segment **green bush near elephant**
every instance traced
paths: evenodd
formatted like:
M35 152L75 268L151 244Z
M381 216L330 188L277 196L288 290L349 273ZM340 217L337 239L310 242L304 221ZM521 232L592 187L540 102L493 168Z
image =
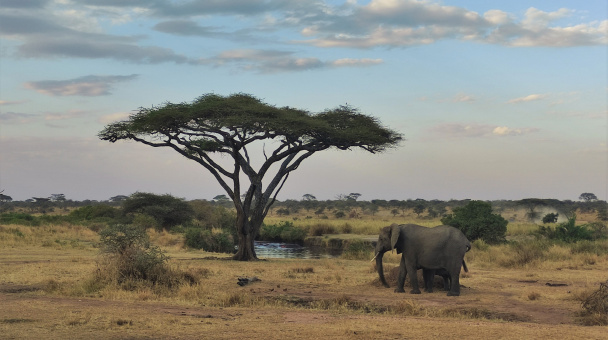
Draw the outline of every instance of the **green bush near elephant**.
M481 239L489 244L497 244L505 241L508 221L498 214L494 214L490 203L482 201L470 201L466 206L454 208L453 213L446 216L440 220L443 224L452 226L461 230L470 241Z

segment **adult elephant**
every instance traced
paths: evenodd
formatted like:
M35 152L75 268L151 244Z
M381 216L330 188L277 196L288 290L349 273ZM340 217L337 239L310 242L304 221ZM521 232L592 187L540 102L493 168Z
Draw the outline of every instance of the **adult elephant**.
M396 248L398 254L402 254L396 292L404 292L405 279L408 272L414 277L417 269L423 268L428 271L423 276L434 275L434 271L445 270L451 280L448 296L460 296L459 276L465 253L471 248L471 244L461 231L453 227L445 225L429 228L413 224L398 225L394 224L381 230L375 249L375 256L378 273L383 286L388 287L383 270L382 259L385 252ZM411 279L412 288L411 294L421 294L417 279Z

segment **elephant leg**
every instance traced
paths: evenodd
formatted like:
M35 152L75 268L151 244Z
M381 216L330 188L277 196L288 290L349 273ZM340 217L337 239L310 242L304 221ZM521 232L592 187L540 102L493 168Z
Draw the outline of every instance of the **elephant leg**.
M412 294L421 294L418 283L417 274L416 276L417 271L416 266L415 266L410 263L405 266L407 271L411 273L410 276L410 280L412 288L413 289L409 292Z
M443 275L444 285L444 289L445 291L449 291L451 286L451 280L450 275L446 273L446 274Z
M434 278L435 274L435 270L429 269L424 269L423 267L423 276L425 287L425 291L429 293L433 293Z
M407 274L407 269L405 263L405 254L403 254L401 259L400 266L399 274L397 282L397 288L396 286L395 292L401 293L405 292L404 289L404 285ZM415 276L416 272L414 271L413 270L411 277Z
M447 294L449 296L459 296L460 294L460 287L459 280L460 270L460 266L458 266L457 270L453 269L449 271L451 280L450 287L450 289Z

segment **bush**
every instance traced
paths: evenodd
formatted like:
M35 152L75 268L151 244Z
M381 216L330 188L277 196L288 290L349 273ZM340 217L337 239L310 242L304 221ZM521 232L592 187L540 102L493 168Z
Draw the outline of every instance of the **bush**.
M117 224L108 227L100 232L100 239L102 246L102 252L106 254L108 261L107 271L115 271L114 279L121 283L131 280L141 280L148 281L155 283L162 281L163 275L168 271L165 265L168 258L159 248L150 244L149 237L144 228L135 227L127 225Z
M446 215L441 221L444 224L453 226L461 230L470 241L481 239L490 244L494 244L504 242L508 221L498 214L493 214L491 204L483 201L470 201L466 206L453 208L453 214Z
M97 205L89 205L73 210L69 215L70 219L74 221L87 221L94 220L102 218L114 219L120 216L120 211L112 206L104 204Z
M170 195L157 195L149 193L143 193L139 192L132 195L123 202L123 211L125 214L136 213L144 214L152 217L157 221L159 228L164 228L168 230L175 226L186 223L191 221L194 215L194 211L192 207L182 199L177 198Z
M540 226L537 233L548 238L548 239L557 240L568 243L571 243L583 240L592 240L594 235L594 231L589 228L585 225L576 226L576 215L571 216L567 222L561 223L554 228L554 229L550 227Z
M23 213L4 213L0 215L0 224L6 224L4 225L13 224L32 226L36 226L39 225L39 221L37 220L35 216L29 214Z
M296 243L301 244L307 235L307 231L303 229L299 228L295 226L291 222L287 221L283 221L278 224L274 225L262 225L258 238L261 240L276 242L285 242Z
M205 230L197 228L191 228L186 230L185 237L185 242L186 246L196 249L202 249L209 252L230 253L234 253L235 248L234 239L230 233L224 230L214 233L210 230Z
M542 222L543 224L552 223L556 223L558 219L559 214L555 213L549 213L543 217Z

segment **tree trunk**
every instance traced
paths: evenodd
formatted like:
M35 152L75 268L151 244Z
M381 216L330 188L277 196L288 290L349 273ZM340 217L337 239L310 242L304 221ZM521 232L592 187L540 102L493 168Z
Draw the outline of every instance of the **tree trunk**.
M254 261L258 260L254 247L254 243L255 235L249 234L245 235L240 232L238 234L239 241L238 239L238 251L233 257L234 260L243 261Z
M243 261L254 261L258 260L254 247L254 243L258 228L255 228L249 220L248 222L248 217L243 213L241 211L237 211L237 218L236 227L238 239L238 248L237 252L233 257L234 260Z

